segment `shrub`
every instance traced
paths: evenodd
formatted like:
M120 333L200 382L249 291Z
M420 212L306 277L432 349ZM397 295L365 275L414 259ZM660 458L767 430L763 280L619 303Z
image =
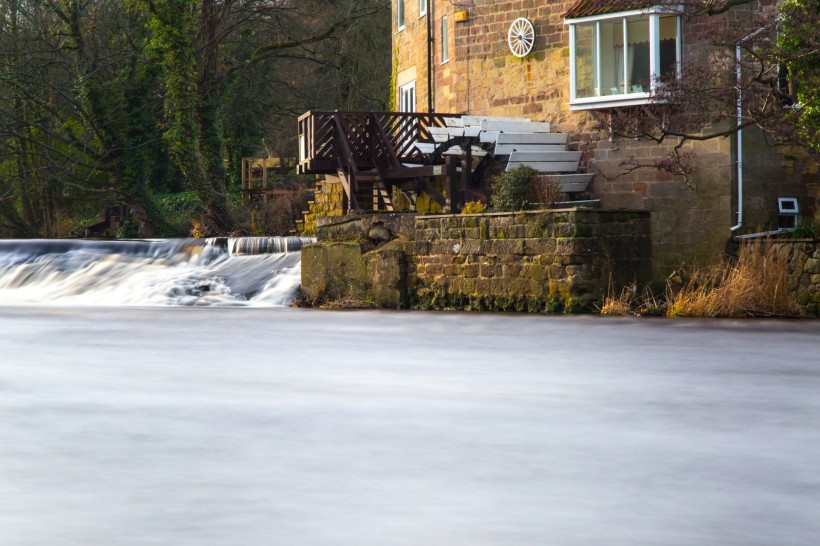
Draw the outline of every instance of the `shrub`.
M544 175L538 175L533 180L532 184L531 197L532 203L543 208L548 208L556 202L561 194L558 178L554 176Z
M478 214L486 212L488 209L487 205L479 201L469 201L465 203L461 213L464 214Z
M814 218L810 218L802 219L792 231L788 232L785 236L787 238L795 238L816 239L820 238L820 212L815 214Z
M491 203L494 211L503 212L511 212L529 209L531 199L533 182L538 174L534 169L526 166L519 166L511 171L500 174L491 180L492 194Z

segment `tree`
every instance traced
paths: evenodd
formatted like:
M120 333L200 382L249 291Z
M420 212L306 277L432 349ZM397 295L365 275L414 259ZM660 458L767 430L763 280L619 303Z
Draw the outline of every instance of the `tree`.
M205 206L213 229L224 232L232 230L233 222L226 201L225 138L224 128L225 112L235 81L270 59L301 57L296 51L327 40L360 19L384 10L389 4L383 1L351 0L334 4L319 1L267 2L231 0L168 0L161 2L142 0L138 3L149 11L153 36L151 44L164 74L165 138L172 156ZM253 38L259 40L254 48L235 47L229 42L235 38L244 41Z
M796 103L801 107L797 123L800 136L816 150L820 150L820 34L817 26L820 21L820 4L815 0L786 0L781 7L781 18L777 46L777 53L781 61L786 67L793 84L791 99L796 99Z
M122 13L117 2L82 2L69 0L19 1L7 5L8 32L0 45L0 54L4 60L2 103L3 130L10 135L4 150L6 201L2 214L12 234L27 236L54 236L56 209L92 198L126 202L142 227L142 235L152 236L156 225L161 223L148 188L147 148L155 139L156 118L150 114L151 76L142 69L145 65L140 62L143 24L136 18ZM23 223L16 220L15 197L19 197Z
M69 0L8 0L0 5L0 230L7 236L53 236L64 232L65 217L96 213L104 206L127 204L142 236L165 234L164 221L155 204L156 192L192 189L206 210L210 232L228 233L235 227L227 199L228 181L238 179L240 157L257 153L262 137L295 146L294 116L309 108L369 107L386 88L389 69L370 62L373 54L357 44L368 25L382 29L371 39L389 41L389 1L385 0ZM365 73L382 74L383 82Z

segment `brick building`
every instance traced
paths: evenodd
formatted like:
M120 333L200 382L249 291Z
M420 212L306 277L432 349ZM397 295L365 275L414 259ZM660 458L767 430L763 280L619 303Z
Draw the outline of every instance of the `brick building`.
M782 222L780 206L797 203L801 217L814 215L820 198L820 180L817 157L808 156L804 150L772 145L760 131L746 128L740 136L685 144L686 150L697 154L697 166L687 183L665 171L649 168L626 172L624 162L637 159L645 163L666 156L674 143L664 144L615 137L597 129L593 115L616 107L640 105L649 101L648 81L684 62L705 58L711 48L709 37L726 18L748 18L774 12L774 2L761 1L732 9L724 15L690 18L637 1L627 6L636 8L614 13L601 0L468 0L393 0L393 79L397 109L404 111L461 113L476 116L524 117L550 123L553 131L569 134L570 149L583 152L582 166L595 176L589 192L607 209L652 210L652 233L655 268L658 275L683 262L707 262L724 249L733 235L771 230ZM519 37L519 52L509 43L510 27L523 18L513 35Z

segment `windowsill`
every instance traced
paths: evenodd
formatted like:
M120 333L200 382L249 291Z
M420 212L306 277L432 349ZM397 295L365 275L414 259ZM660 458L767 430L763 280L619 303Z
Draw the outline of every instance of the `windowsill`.
M397 27L397 33L405 30L406 26L404 25Z
M439 64L441 65L445 65L449 63L450 59L448 59L443 61Z
M418 19L420 19L426 16L428 14L425 12L423 13L421 13L418 17Z
M637 93L614 95L599 97L593 97L571 100L570 107L571 111L609 108L647 104L651 102L650 93L645 92L641 93Z

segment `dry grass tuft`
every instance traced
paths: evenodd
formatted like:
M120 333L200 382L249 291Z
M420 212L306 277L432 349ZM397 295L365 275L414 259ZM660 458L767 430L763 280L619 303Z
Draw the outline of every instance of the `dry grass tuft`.
M656 296L647 288L639 294L635 285L625 287L618 296L610 294L605 300L600 312L601 315L610 316L662 316L666 314L666 304L664 299Z
M737 260L695 273L677 293L670 295L667 317L789 317L802 316L801 310L788 290L788 261L785 248L779 248L768 244L748 243L741 246Z
M619 296L611 295L606 298L600 312L601 315L610 316L633 316L636 314L634 309L636 297L634 291L631 287L624 287Z

